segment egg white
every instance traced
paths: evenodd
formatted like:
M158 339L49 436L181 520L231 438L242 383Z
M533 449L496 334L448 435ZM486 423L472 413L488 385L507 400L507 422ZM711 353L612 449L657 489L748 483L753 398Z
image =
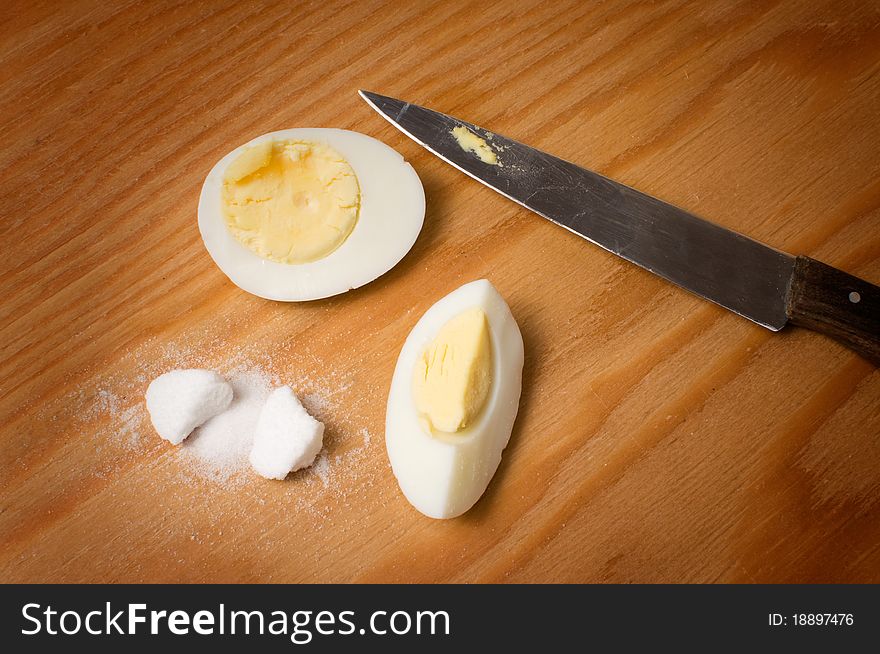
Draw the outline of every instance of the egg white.
M479 280L464 285L443 298L431 307L412 329L401 350L392 379L387 405L385 438L387 451L393 472L404 495L417 510L432 518L453 518L469 510L483 494L495 473L509 439L518 410L524 354L521 332L504 299L488 280ZM492 351L492 385L490 394L476 421L463 431L453 434L431 434L417 411L413 394L413 373L418 357L448 320L473 307L480 307L487 315Z
M376 279L395 266L412 247L422 227L425 210L424 190L417 174L399 153L378 140L353 131L325 128L295 128L268 133L253 139L227 154L212 168L203 185L198 206L198 225L204 244L213 260L230 280L245 291L270 300L301 301L325 298L357 288ZM310 263L284 264L264 259L247 248L230 233L224 221L221 205L221 194L224 172L243 149L267 140L297 140L323 142L337 151L348 161L357 177L361 196L359 217L352 232L340 246L326 257Z

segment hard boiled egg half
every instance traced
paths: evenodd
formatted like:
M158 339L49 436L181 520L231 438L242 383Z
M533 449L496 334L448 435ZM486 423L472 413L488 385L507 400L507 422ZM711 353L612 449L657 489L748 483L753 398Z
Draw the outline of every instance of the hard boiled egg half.
M462 286L433 305L414 326L401 350L392 379L386 412L386 446L393 472L404 495L417 510L432 518L453 518L469 510L484 493L500 462L502 453L508 442L518 410L524 354L522 336L506 302L489 281L479 280Z
M260 136L231 151L212 168L203 185L198 208L198 224L205 246L218 267L239 287L262 298L284 301L312 300L335 295L368 283L391 269L410 250L422 227L425 210L424 190L416 173L400 154L380 141L359 133L340 129L300 128L277 131Z

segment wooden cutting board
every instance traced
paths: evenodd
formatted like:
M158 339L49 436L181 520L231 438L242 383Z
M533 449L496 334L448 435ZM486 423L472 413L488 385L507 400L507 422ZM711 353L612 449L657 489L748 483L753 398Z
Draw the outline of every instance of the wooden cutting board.
M688 294L532 215L434 158L381 119L355 93L361 87L435 107L565 157L782 249L815 257L876 283L880 282L880 16L876 2L508 2L426 2L20 3L5 11L0 26L0 206L2 210L0 411L0 581L104 581L805 582L880 581L880 371L824 337L793 328L776 335ZM405 260L378 281L342 296L306 304L273 304L240 291L215 267L202 245L196 225L196 200L205 174L224 153L260 133L295 126L342 127L373 135L404 154L424 182L428 206L423 232ZM441 522L422 517L400 495L383 445L385 400L399 348L421 313L456 286L483 276L507 298L524 335L526 358L520 415L500 469L484 498L463 518ZM327 424L327 447L321 467L276 483L247 474L222 481L208 478L150 428L142 400L148 381L165 370L193 364L230 372L250 367L311 394Z

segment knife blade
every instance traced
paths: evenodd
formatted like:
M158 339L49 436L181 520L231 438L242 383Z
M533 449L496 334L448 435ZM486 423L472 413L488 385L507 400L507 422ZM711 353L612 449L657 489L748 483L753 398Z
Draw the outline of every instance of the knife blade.
M880 288L808 257L797 257L771 247L587 169L452 116L372 92L359 91L364 100L402 132L456 168L530 210L613 253L775 332L792 322L826 333L873 361L880 362ZM480 155L481 148L492 156Z

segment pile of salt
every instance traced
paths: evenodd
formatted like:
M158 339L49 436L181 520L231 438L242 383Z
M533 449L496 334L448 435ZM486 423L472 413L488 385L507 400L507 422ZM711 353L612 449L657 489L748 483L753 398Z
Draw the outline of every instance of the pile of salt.
M244 457L250 447L250 464L262 476L273 479L284 479L288 473L311 465L322 447L324 424L309 415L289 386L280 387L266 397L240 379L234 380L235 389L214 372L205 370L175 370L160 376L151 383L146 394L147 408L154 426L160 435L174 444L180 444L194 429L207 422L187 449L219 464L218 470L232 470L246 464ZM258 418L254 421L254 401L263 403Z

